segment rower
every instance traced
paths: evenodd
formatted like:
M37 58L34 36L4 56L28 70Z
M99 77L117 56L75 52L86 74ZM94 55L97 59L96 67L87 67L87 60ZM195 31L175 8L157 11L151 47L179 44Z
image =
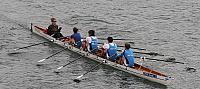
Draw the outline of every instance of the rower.
M95 54L97 52L98 48L98 40L96 36L95 35L95 31L94 30L90 30L88 31L89 37L86 37L86 46L88 51Z
M81 36L79 32L78 34L78 30L75 26L73 29L74 34L71 35L71 37L75 42L74 41L74 45L76 48L80 48L82 44L81 40Z
M114 62L116 60L117 54L117 46L114 42L113 44L113 38L112 37L108 37L107 39L108 43L103 45L103 49L105 49L104 53L105 52L106 53L106 57L110 59L110 60Z
M126 43L125 46L125 50L119 55L118 56L118 57L122 57L122 59L124 63L125 66L132 67L134 66L134 55L132 49L130 48L130 44Z
M52 24L50 25L49 26L47 30L47 34L57 39L58 38L63 37L63 36L60 32L60 30L63 28L60 27L59 29L58 26L56 23L57 22L55 18L51 18L51 20Z

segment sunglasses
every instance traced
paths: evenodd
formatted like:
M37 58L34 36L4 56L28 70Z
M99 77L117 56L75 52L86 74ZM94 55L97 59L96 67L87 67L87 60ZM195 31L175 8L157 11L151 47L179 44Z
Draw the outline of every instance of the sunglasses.
M50 21L53 22L58 22L56 21Z

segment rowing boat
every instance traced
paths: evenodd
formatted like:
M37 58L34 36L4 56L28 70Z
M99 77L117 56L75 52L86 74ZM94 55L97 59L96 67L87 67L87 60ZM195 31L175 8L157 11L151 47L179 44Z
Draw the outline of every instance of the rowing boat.
M154 82L164 85L169 85L170 83L173 79L173 78L167 75L156 71L145 67L136 63L135 64L133 68L127 67L123 65L117 64L116 62L112 62L103 58L93 54L91 54L87 52L80 49L76 48L71 45L70 45L65 42L59 41L61 40L56 40L56 39L50 36L45 33L44 32L45 29L39 26L35 25L31 25L31 31L36 34L48 40L54 40L54 42L52 42L60 46L76 53L88 58L97 62L104 62L103 64L110 66L119 70L122 70L123 71L131 74L148 80ZM104 61L106 60L106 62Z

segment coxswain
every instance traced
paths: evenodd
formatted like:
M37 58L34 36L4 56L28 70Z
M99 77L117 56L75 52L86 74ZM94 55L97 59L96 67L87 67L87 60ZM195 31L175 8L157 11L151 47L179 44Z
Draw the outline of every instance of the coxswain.
M51 18L51 20L52 24L50 25L49 26L47 30L47 34L57 39L58 38L63 37L63 36L60 32L60 30L63 28L60 27L59 29L58 26L56 23L57 22L55 18Z
M108 37L107 40L109 42L103 45L103 49L105 49L106 57L107 58L108 58L112 61L114 62L116 60L117 54L117 44L113 43L113 38L112 37Z
M96 36L95 35L95 31L93 30L89 30L88 32L89 36L87 37L86 38L86 46L88 51L95 54L97 52L98 48L98 40Z
M132 50L130 46L130 44L126 43L125 46L125 50L119 55L118 56L118 57L122 57L122 59L124 63L125 66L132 67L134 66L134 55Z

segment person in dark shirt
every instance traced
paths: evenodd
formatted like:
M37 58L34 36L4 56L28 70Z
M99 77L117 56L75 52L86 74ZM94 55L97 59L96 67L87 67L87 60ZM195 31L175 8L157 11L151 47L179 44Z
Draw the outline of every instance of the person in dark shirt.
M51 18L51 20L52 24L50 25L49 26L47 30L47 34L57 39L58 38L63 37L63 36L60 32L60 30L63 28L60 27L59 29L58 26L56 23L57 22L55 18Z
M82 44L81 40L81 36L79 32L78 34L78 30L75 26L73 29L74 34L71 35L71 38L74 39L75 43L74 41L75 45L74 46L78 48L80 48Z

